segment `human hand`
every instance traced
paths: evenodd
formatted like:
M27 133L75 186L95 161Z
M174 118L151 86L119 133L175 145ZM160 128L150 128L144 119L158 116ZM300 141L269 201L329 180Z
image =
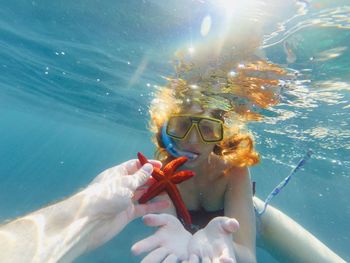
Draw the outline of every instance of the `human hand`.
M234 219L226 217L217 217L212 219L205 228L200 230L194 234L191 240L188 248L188 252L190 256L189 260L182 261L184 263L199 263L201 258L203 263L236 263L236 260L233 245L232 234L238 230L239 226L238 221Z
M98 223L94 230L89 234L88 250L98 247L112 238L118 233L131 221L135 218L150 213L158 212L163 209L169 206L169 201L159 201L140 205L135 202L146 190L141 187L150 180L150 175L153 169L153 165L159 168L161 167L161 163L157 161L149 161L152 162L142 166L138 160L131 160L106 170L97 176L87 188L80 193L84 196L82 210L85 216L92 220L96 220Z
M134 254L137 255L147 252L151 252L142 260L142 263L175 262L187 259L189 253L187 253L189 242L192 236L183 226L179 220L175 216L168 214L150 214L143 217L144 223L149 226L154 227L160 227L153 235L142 240L134 244L131 249Z

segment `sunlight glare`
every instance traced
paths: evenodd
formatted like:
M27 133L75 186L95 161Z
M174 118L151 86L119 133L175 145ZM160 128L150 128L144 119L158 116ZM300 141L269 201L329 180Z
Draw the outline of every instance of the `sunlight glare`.
M216 0L212 2L212 3L225 12L227 18L231 18L232 17L234 13L238 14L249 7L253 7L252 6L256 0Z

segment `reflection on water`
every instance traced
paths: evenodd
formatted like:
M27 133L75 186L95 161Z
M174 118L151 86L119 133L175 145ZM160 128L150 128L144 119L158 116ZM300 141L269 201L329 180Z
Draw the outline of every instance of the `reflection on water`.
M320 28L324 27L342 29L350 29L350 21L349 17L350 7L348 6L344 6L340 7L321 10L317 10L311 13L305 12L303 11L297 15L279 24L279 29L265 36L262 48L266 48L274 45L279 44L291 37L300 31L309 28L309 27Z

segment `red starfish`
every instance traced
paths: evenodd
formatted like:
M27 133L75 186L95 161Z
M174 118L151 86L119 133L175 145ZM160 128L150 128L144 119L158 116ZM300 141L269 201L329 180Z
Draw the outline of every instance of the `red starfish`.
M166 191L173 203L176 209L178 215L183 221L186 226L191 226L192 222L191 217L181 197L180 193L175 184L178 184L190 178L195 175L193 171L187 170L178 172L174 174L175 171L189 159L186 157L179 157L166 164L163 170L161 170L158 168L154 167L152 174L152 176L157 182L150 186L147 192L141 196L138 203L145 203L156 196L160 194L161 192ZM148 162L147 158L139 152L137 155L140 162L143 165Z

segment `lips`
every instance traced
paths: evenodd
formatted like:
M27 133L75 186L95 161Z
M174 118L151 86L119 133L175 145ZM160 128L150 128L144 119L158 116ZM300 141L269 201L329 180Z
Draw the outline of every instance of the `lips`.
M189 157L189 161L193 161L197 159L199 156L199 154L193 154L193 156Z
M200 153L195 151L189 150L185 150L186 152L191 154L192 155L188 158L191 160L194 160L198 158L200 154Z
M196 149L199 149L193 145L176 145L179 147L176 149L179 154L185 156L189 158L189 162L190 161L197 159L200 155L200 151ZM186 146L188 147L190 148L186 148Z

